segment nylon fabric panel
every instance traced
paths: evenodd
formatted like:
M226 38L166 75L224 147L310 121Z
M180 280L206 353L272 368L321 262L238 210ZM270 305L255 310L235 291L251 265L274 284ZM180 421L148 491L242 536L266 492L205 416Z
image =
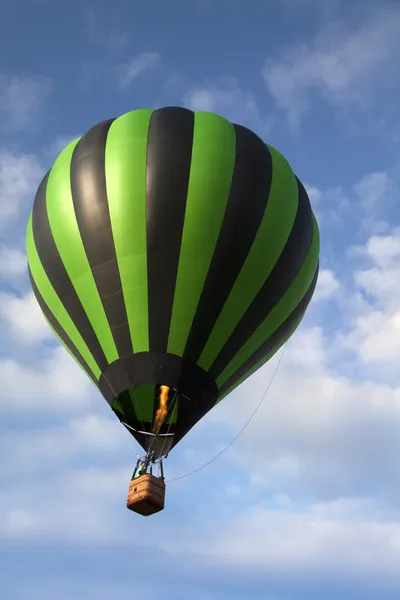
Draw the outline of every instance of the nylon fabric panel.
M104 121L93 127L82 137L76 146L72 155L70 170L71 188L72 197L78 228L92 273L107 319L119 357L128 355L132 353L132 346L115 249L109 211L105 175L105 149L108 132L113 120Z
M259 347L256 351L232 376L219 390L222 395L220 399L224 397L249 377L273 356L291 336L300 324L304 316L305 312L315 290L318 277L318 266L311 283L305 295L295 309L291 314L263 345Z
M272 159L272 178L269 197L260 227L246 260L238 276L213 329L199 360L199 365L208 370L257 295L273 269L287 241L293 226L298 205L298 187L294 173L285 158L276 150L272 147L268 146Z
M115 399L113 403L112 402L112 407L111 407L114 412L118 413L122 413L122 408L118 399Z
M77 223L71 192L70 171L71 160L76 143L71 143L57 158L50 173L47 188L47 210L52 234L63 264L66 270L86 315L83 317L82 312L74 317L74 322L85 338L89 347L103 372L107 365L119 357L112 334L96 284L86 254ZM89 320L95 335L89 342L85 320ZM67 289L61 300L65 303L70 293ZM99 360L99 352L95 345L99 347L105 359Z
M232 179L235 157L235 132L233 126L223 118L211 113L195 113L193 146L185 216L172 315L168 344L168 353L183 355L191 326L193 321L221 227L229 194Z
M46 304L36 285L31 272L28 268L28 274L33 292L41 310L48 324L58 339L85 373L96 384L96 377L83 358L81 354L62 328L57 320L51 312L49 308Z
M27 231L27 241L31 271L39 290L52 312L87 362L95 374L97 369L101 370L107 366L107 361L93 329L65 268L55 243L50 226L46 204L48 181L47 175L41 183L37 192ZM79 330L79 336L84 343L84 347L75 334Z
M269 150L262 140L251 131L238 125L234 125L236 140L236 153L234 170L227 207L215 250L190 332L184 355L187 360L197 363L225 303L244 264L262 221L269 195L272 176L272 160Z
M319 236L318 227L313 216L313 241L306 259L295 280L292 285L282 297L278 303L249 339L245 343L233 359L215 381L220 388L240 367L274 332L286 319L296 307L300 300L305 294L311 282L318 264L319 252Z
M149 351L149 345L146 231L146 160L148 132L152 110L137 110L126 114L115 120L109 129L105 153L105 171L109 210L117 260L120 274L132 346L135 352Z
M304 188L297 179L298 195L298 200L296 217L291 232L281 253L269 276L261 288L248 309L217 357L209 370L212 377L216 378L224 369L279 302L281 298L288 290L297 276L307 256L313 236L313 223L310 203Z
M189 179L193 137L194 119L194 112L181 108L170 107L154 111L151 117L148 137L147 158L147 247L149 330L150 351L162 354L166 352L167 348L181 244Z
M138 420L144 423L152 423L153 419L155 394L153 385L142 385L136 387L129 391L132 403L133 403L135 413Z

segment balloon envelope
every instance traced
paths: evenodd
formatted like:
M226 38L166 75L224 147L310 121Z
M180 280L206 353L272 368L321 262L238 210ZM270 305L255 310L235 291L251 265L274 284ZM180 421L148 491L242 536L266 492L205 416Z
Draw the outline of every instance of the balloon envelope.
M117 415L143 447L165 455L218 402L274 355L299 325L314 291L318 275L319 233L307 193L283 156L250 130L211 113L195 113L184 108L168 107L157 110L137 110L97 124L79 139L69 144L60 154L38 188L27 230L27 251L32 288L51 329L92 380Z

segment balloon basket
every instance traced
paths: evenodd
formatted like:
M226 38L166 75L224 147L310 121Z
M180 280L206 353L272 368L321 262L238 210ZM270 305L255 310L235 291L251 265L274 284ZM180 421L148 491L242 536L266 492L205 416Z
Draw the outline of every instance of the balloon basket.
M149 516L163 510L165 503L165 492L166 486L163 478L156 477L151 474L145 474L137 478L131 480L129 487L127 503L127 508L143 516Z

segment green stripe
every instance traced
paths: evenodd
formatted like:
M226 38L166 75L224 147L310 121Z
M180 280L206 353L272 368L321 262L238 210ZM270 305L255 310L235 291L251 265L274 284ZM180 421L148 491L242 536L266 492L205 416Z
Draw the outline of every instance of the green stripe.
M129 391L129 392L136 416L137 420L146 423L152 423L153 419L155 395L155 390L154 385L148 384L137 386Z
M75 140L64 149L56 160L50 172L47 185L46 196L48 216L53 236L62 261L97 337L109 364L118 359L118 354L113 337L85 251L78 227L71 194L70 175L70 165L73 151L79 140Z
M123 410L121 404L119 400L119 398L115 398L112 404L112 409L119 412L123 414Z
M217 404L253 374L274 356L283 345L287 342L290 337L295 331L301 322L303 317L303 314L295 323L292 328L291 327L284 339L279 342L270 352L254 365L242 376L218 399Z
M45 272L37 252L33 237L32 220L32 213L29 218L26 238L27 254L32 276L40 293L48 308L84 359L96 377L100 379L101 371L76 327L52 286Z
M296 278L290 287L270 313L239 351L216 380L218 387L222 386L247 359L261 346L288 317L293 311L301 300L307 291L314 275L318 263L319 253L319 233L317 224L313 214L313 238L311 246L305 261Z
M235 162L236 144L234 126L220 116L209 113L195 113L195 122L191 165L184 224L173 308L168 343L168 352L179 356L183 355L185 347L217 241L222 223L229 194Z
M114 121L108 133L105 157L105 171L109 209L117 259L133 348L135 352L149 351L148 307L146 229L146 159L148 131L152 110L137 110L128 113Z
M298 206L298 188L296 180L291 168L285 158L276 150L268 145L272 158L272 179L269 197L263 219L252 247L228 298L199 359L199 365L206 370L208 370L267 279L280 256L292 229Z

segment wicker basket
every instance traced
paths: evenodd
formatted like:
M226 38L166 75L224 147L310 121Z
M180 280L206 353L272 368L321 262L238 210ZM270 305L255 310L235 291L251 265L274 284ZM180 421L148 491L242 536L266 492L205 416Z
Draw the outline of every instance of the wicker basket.
M165 501L165 484L163 479L154 476L150 474L146 474L130 481L127 503L127 508L135 512L144 516L149 516L164 509Z

